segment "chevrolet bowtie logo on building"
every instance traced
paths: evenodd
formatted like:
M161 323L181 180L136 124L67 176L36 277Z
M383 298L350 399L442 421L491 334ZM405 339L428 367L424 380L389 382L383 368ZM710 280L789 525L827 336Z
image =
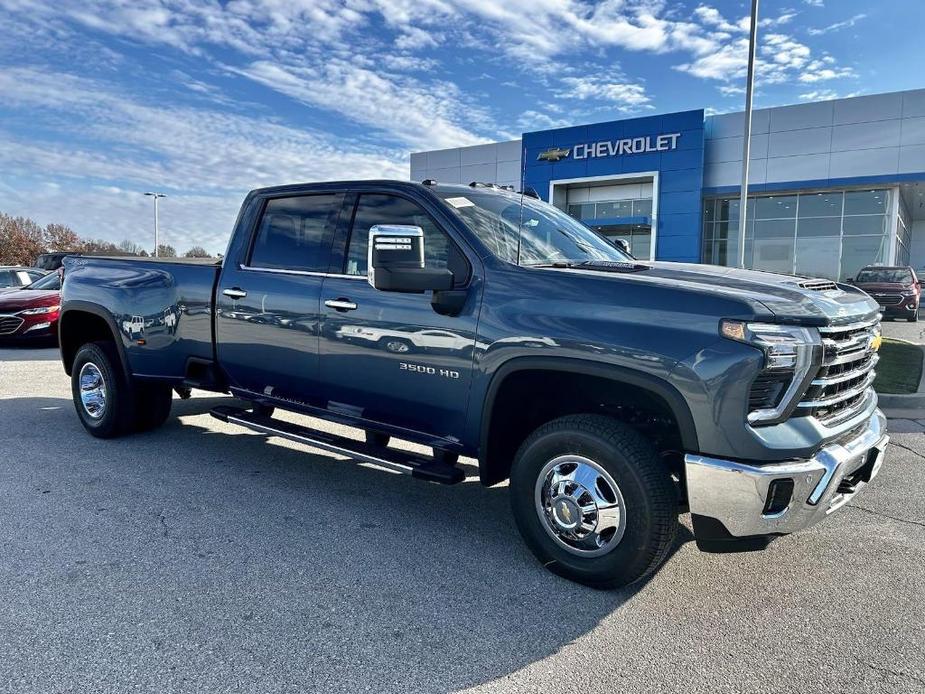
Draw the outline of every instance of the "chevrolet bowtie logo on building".
M571 150L570 148L560 148L554 147L548 149L545 151L540 153L537 158L538 161L545 161L556 162L568 157Z

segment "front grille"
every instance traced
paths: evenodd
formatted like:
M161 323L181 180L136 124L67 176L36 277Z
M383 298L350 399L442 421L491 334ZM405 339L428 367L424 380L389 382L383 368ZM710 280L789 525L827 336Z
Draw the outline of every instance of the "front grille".
M8 335L13 333L21 326L24 321L20 316L0 316L0 335Z
M799 404L796 414L813 416L829 426L850 418L866 405L871 395L871 389L875 376L875 367L880 357L873 348L874 337L879 333L879 318L858 323L820 328L823 347L823 360L822 365Z
M902 302L903 297L900 295L886 295L874 294L873 297L880 305L887 306L896 305Z

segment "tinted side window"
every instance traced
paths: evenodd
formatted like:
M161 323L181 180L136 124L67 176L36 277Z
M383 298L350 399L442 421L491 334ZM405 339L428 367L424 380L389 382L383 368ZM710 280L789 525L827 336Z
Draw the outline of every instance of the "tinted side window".
M251 254L249 264L254 267L289 269L319 272L327 272L332 236L343 199L343 194L324 194L272 199L268 201L262 216Z
M8 287L13 286L14 280L11 272L7 270L0 270L0 287Z
M371 227L378 224L385 225L412 225L421 227L424 233L425 251L425 266L429 268L450 268L456 273L457 259L448 257L452 254L459 257L459 252L442 230L438 228L427 213L415 203L397 196L378 194L367 194L360 197L354 218L347 253L346 274L363 275L367 274L367 258L368 234ZM464 265L465 260L460 258Z

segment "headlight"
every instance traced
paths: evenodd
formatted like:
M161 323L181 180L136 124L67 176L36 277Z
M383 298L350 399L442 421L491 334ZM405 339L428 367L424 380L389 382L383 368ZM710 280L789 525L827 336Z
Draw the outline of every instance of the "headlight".
M23 310L18 313L21 315L38 315L51 313L58 312L60 308L60 305L53 305L51 306L39 307L28 309Z
M817 329L805 327L723 320L720 324L720 334L724 337L748 344L764 352L764 368L753 385L747 419L750 424L775 424L786 419L804 392L808 382L815 373L821 360L821 340Z

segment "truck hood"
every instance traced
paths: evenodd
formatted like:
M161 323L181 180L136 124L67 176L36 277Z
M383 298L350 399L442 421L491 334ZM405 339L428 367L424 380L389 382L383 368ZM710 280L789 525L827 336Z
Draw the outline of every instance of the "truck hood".
M60 303L60 290L35 290L21 289L4 294L0 294L0 314L11 314L29 308L54 305Z
M725 295L745 300L754 307L757 315L764 314L767 320L790 324L819 325L848 322L877 313L879 308L877 303L857 288L823 279L777 274L769 272L689 263L661 262L640 262L636 271L609 272L593 270L594 274L607 275L635 282L650 283L683 291Z

